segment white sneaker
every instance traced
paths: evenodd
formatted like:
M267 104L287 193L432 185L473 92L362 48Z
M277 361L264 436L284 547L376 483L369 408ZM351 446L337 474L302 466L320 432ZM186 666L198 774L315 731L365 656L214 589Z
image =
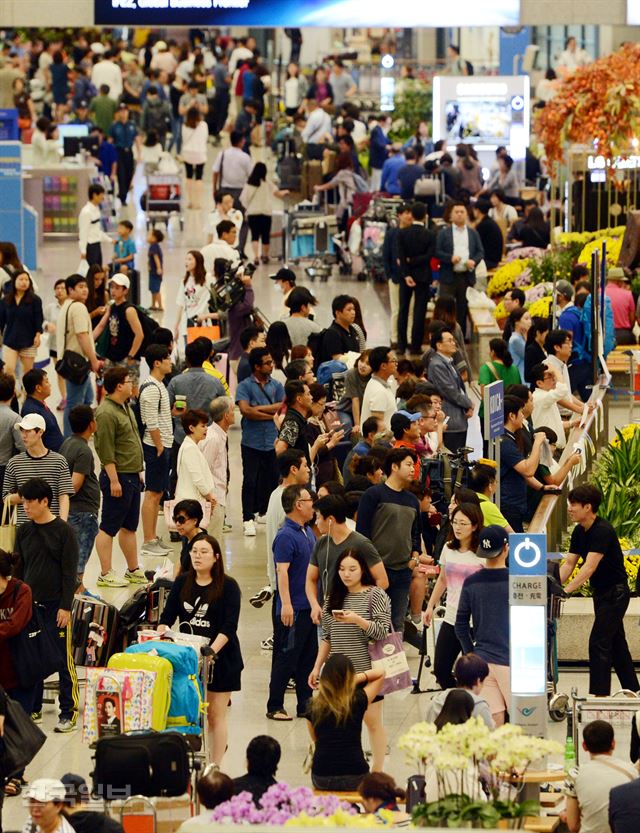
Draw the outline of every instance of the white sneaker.
M142 544L141 551L142 555L157 556L161 557L167 555L172 552L172 548L163 542L162 542L160 538L156 538Z
M255 524L253 520L243 521L243 531L245 537L255 537L257 533L256 534L256 529Z
M267 522L266 514L264 515L257 514L255 518L256 523L260 525L265 525Z
M119 578L112 569L105 574L101 574L98 578L96 584L99 586L117 588L128 586L128 582L123 578Z

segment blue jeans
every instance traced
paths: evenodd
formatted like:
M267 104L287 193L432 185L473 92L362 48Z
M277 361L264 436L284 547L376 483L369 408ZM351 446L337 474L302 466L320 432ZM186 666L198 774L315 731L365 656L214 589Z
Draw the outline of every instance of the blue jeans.
M391 605L391 613L392 627L394 632L402 633L404 628L404 622L408 606L409 596L409 592L412 576L412 571L408 568L397 570L387 568L387 573L389 584L386 592L389 597Z
M73 432L69 423L69 415L72 408L78 405L91 405L94 401L94 395L91 378L90 373L84 383L80 384L76 384L66 380L66 394L67 402L63 416L63 421L64 437L66 438L71 436Z
M73 527L77 537L79 556L78 561L77 572L78 576L83 576L86 565L91 554L98 531L98 520L97 515L90 512L69 512L68 523Z

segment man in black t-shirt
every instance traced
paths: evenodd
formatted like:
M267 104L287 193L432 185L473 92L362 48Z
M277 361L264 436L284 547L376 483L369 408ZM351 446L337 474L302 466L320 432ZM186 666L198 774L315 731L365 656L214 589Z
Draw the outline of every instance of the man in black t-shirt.
M346 295L337 295L332 302L332 312L334 316L334 321L324 334L322 340L322 362L338 358L349 352L361 352L359 339L356 330L353 326L356 315L356 310L352 296Z
M595 485L585 484L571 490L568 496L569 515L577 524L572 533L569 555L559 571L563 583L571 576L579 559L584 559L578 574L566 584L565 591L570 595L590 579L592 589L595 617L589 641L590 695L606 696L610 694L612 666L618 676L621 688L636 691L640 689L624 631L624 616L630 600L630 593L624 566L624 559L617 535L612 524L596 515L603 496Z

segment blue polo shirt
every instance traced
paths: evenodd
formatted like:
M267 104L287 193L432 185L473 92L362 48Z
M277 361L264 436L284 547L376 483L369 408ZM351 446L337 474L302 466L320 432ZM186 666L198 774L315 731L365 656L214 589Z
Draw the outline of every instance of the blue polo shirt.
M55 415L46 404L36 399L31 396L27 396L23 404L21 412L22 417L32 413L39 414L44 418L46 426L42 439L45 447L51 451L58 452L64 440L62 433Z
M129 121L125 123L119 122L114 122L111 127L109 133L112 138L117 149L131 149L135 141L138 131L133 121Z
M270 377L262 386L252 374L249 378L243 380L236 389L236 402L245 401L252 406L277 404L282 402L284 398L284 388L282 384ZM241 444L258 451L273 451L278 432L272 420L251 420L244 416L241 420L242 437Z
M309 528L299 524L286 517L282 525L275 536L273 544L273 552L275 564L282 563L289 564L288 575L290 596L294 612L310 609L310 604L305 592L305 585L307 570L312 552L316 543L315 537ZM280 594L276 593L276 611L280 615L282 604Z

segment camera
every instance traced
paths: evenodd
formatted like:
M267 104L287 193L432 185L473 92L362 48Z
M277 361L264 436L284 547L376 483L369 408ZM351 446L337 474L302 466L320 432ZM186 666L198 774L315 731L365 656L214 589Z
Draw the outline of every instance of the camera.
M244 298L245 288L242 277L247 276L251 277L257 268L251 262L245 265L240 262L234 265L230 260L216 259L214 263L214 273L216 280L210 287L212 311L227 311Z

